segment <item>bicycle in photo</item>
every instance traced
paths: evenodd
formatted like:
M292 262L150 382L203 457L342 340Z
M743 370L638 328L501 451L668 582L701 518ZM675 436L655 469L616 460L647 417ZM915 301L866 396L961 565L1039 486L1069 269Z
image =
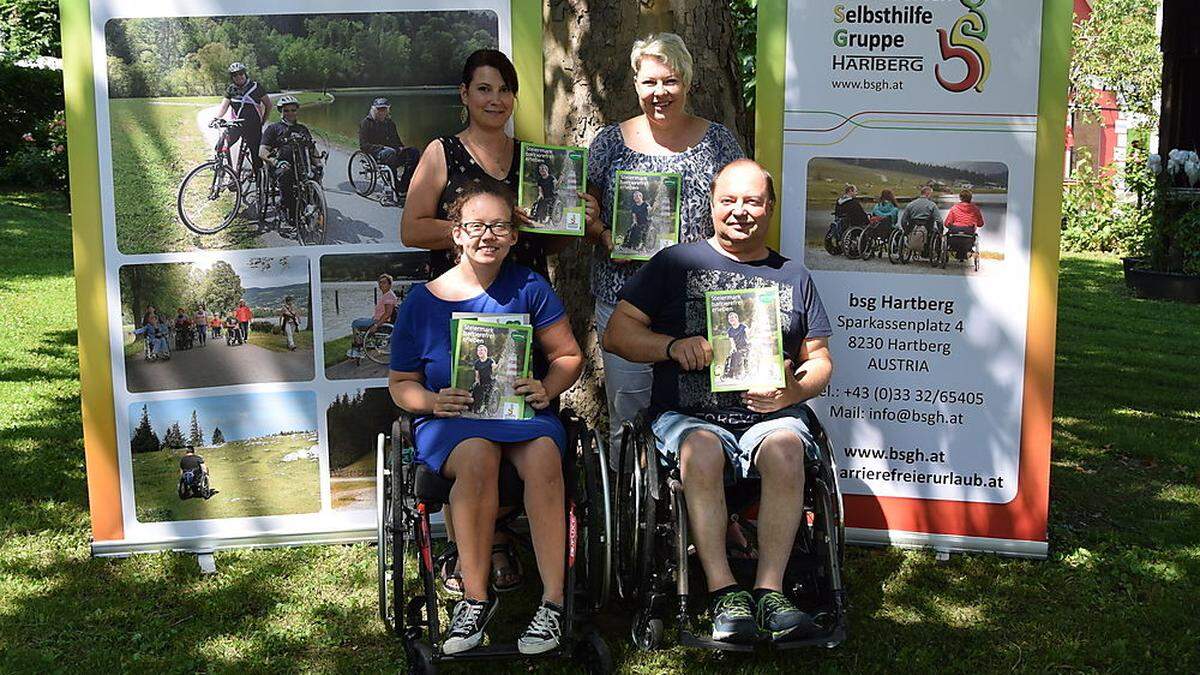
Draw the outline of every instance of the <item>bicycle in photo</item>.
M273 180L264 180L259 191L260 204L259 215L260 222L265 224L267 209L273 207L277 224L284 218L296 229L296 239L303 245L320 245L325 243L327 219L327 202L321 181L323 177L323 167L315 164L316 159L325 160L328 156L327 152L313 153L307 142L292 138L286 144L294 161L290 161L282 175L276 175ZM294 204L286 205L279 181L286 178L295 185Z
M248 201L251 184L260 184L255 175L253 161L243 142L234 162L231 151L230 130L241 128L243 120L212 120L209 126L221 129L221 141L212 159L204 162L193 168L182 180L177 195L177 212L182 223L190 230L198 234L214 234L229 226Z

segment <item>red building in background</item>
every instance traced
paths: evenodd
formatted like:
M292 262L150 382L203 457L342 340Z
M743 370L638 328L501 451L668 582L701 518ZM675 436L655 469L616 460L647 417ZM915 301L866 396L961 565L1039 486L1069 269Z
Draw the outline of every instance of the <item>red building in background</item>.
M1100 120L1084 119L1083 115L1071 109L1066 136L1067 161L1065 174L1070 177L1077 162L1086 155L1090 157L1093 168L1109 167L1124 160L1129 141L1128 130L1137 122L1121 111L1115 94L1110 91L1096 90L1101 109ZM1092 0L1074 0L1075 22L1087 20L1092 14Z

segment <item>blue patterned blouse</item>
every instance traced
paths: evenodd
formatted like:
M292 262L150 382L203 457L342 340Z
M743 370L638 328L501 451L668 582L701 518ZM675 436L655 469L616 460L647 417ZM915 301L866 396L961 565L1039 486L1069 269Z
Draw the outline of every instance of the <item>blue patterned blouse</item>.
M681 228L680 243L701 240L712 236L710 185L715 174L728 163L745 156L734 134L723 125L713 122L696 145L682 152L669 155L647 155L634 151L625 144L619 125L610 125L600 131L590 145L588 161L588 185L599 188L601 215L607 229L611 227L614 181L615 171L622 170L653 172L674 172L683 175L680 210ZM612 262L602 244L594 247L591 274L591 287L596 300L615 305L621 286L642 266L641 262Z

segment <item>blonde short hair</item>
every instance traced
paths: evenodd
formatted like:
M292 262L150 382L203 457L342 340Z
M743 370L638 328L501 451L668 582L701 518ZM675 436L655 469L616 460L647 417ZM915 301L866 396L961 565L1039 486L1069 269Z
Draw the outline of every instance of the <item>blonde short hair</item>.
M635 41L630 55L631 65L635 73L638 71L642 58L648 56L659 59L681 79L685 89L690 88L693 74L693 59L683 40L679 35L667 32L648 35L645 39Z

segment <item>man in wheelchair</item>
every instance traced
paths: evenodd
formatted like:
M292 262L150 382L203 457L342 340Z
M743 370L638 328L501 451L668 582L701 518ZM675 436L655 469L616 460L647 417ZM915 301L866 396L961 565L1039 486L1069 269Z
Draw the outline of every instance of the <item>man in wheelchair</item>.
M351 322L352 334L352 346L347 356L351 358L361 358L365 339L385 324L393 323L398 300L392 288L393 284L393 279L391 275L384 273L379 276L377 282L379 293L372 316L356 318Z
M384 195L384 205L388 206L397 204L400 197L406 194L414 171L420 159L421 152L418 148L404 145L398 133L397 127L390 115L390 103L386 97L375 98L368 114L360 123L358 137L360 149L369 154L378 162L392 172L393 180L384 183L390 192Z
M219 492L210 488L208 469L202 457L195 452L194 446L188 445L185 453L180 459L180 473L178 491L180 499L186 499L197 497L207 500Z
M762 634L780 643L810 630L814 621L784 594L783 577L803 514L806 451L814 442L801 405L827 387L833 367L826 339L832 332L820 298L805 266L765 246L775 198L772 177L754 161L742 158L726 166L714 179L712 189L713 238L675 246L658 253L624 286L603 347L631 361L655 364L649 416L661 463L679 466L691 538L706 577L713 617L712 640L737 643L756 641ZM708 370L714 352L706 337L705 291L765 286L778 288L786 362L784 387L738 392L711 392ZM758 561L752 590L736 583L726 552L727 513L724 488L738 479L761 477L761 500L758 515ZM681 289L677 294L663 293L661 289Z

